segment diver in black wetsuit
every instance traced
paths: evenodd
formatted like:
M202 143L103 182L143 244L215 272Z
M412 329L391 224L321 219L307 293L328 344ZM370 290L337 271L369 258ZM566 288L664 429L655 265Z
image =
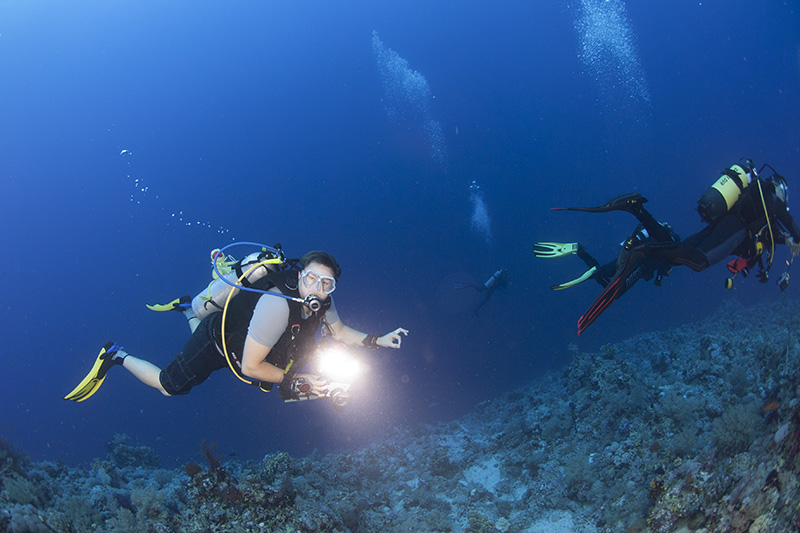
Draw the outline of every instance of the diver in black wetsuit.
M468 284L463 284L459 283L455 284L454 289L460 289L471 288L479 292L484 292L485 296L473 311L472 316L472 322L476 321L478 317L478 312L491 298L497 290L507 288L508 282L508 271L505 269L499 269L482 285Z
M673 232L669 225L657 221L642 205L648 201L637 192L616 197L601 206L586 208L557 208L553 210L567 210L599 213L614 211L626 211L634 215L640 222L629 239L637 243L658 242L674 242L679 240L679 236ZM546 258L559 257L570 254L576 254L590 268L583 275L569 282L551 286L552 290L561 290L571 287L588 279L592 279L599 283L603 288L607 287L617 270L617 259L602 265L579 243L565 243L539 242L534 244L534 252L537 257ZM614 299L618 298L638 281L642 279L649 281L654 278L657 286L661 285L663 276L669 275L672 265L662 259L646 259L641 259L627 275L624 286L616 293Z
M605 291L579 321L579 334L587 328L610 304L614 297L625 285L625 281L641 260L662 259L673 265L685 265L699 272L731 255L739 256L738 260L731 261L728 268L736 275L758 264L761 270L758 276L762 282L768 281L768 274L774 258L775 246L783 243L790 247L793 260L800 250L800 228L789 212L787 180L768 165L764 165L757 173L751 160L746 160L725 170L722 176L699 200L698 210L707 227L679 242L660 242L638 243L630 239L624 245L617 263L617 270ZM788 272L777 281L782 290L788 285ZM765 167L773 171L770 177L759 177ZM767 266L764 266L764 252L768 252ZM732 277L725 282L729 289L732 284Z
M675 265L686 265L698 272L732 255L763 264L763 253L769 250L768 260L771 266L775 245L788 244L795 256L800 242L800 228L789 212L787 201L788 190L785 178L774 171L770 178L759 178L749 161L749 166L741 167L737 165L733 167L745 172L745 183L738 198L730 209L720 213L718 208L715 212L702 203L698 208L703 219L709 226L678 243L630 245L626 263L643 257L664 259ZM765 282L768 278L766 266L761 276Z
M633 249L635 254L650 257L661 257L676 265L686 265L698 272L733 255L752 261L762 261L761 256L769 247L770 253L768 259L771 264L775 244L786 244L795 249L800 239L800 229L790 213L787 203L787 189L785 178L775 173L772 177L765 179L756 178L754 183L745 188L731 210L715 218L701 214L709 225L699 232L686 238L680 245L659 247L647 246ZM766 266L761 277L766 281L767 271Z

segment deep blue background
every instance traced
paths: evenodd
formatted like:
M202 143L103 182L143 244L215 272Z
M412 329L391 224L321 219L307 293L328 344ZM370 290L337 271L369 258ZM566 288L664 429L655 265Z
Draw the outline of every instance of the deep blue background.
M594 283L554 294L548 287L581 274L583 266L575 257L554 261L535 260L530 247L536 240L581 241L605 261L634 224L627 214L551 213L552 205L594 205L616 194L637 189L650 198L649 208L685 236L701 228L694 202L724 168L745 156L774 165L793 183L800 179L800 16L794 2L725 1L679 2L662 0L626 6L651 102L629 102L624 88L602 87L579 58L579 2L418 2L82 2L76 7L49 2L6 2L0 6L0 218L3 237L2 373L0 379L0 433L36 458L80 461L101 455L113 434L123 432L162 455L166 467L197 459L200 440L218 442L220 451L250 458L284 449L295 455L359 445L395 426L450 419L570 361L569 342L586 351L636 333L701 319L728 297L746 306L763 299L797 298L796 284L783 293L750 279L726 293L722 264L698 275L678 268L660 289L643 283L610 308L581 338L576 337L576 320L600 292ZM220 371L186 397L165 399L116 368L96 396L79 405L61 399L84 375L101 345L111 338L163 367L180 348L189 333L180 317L149 312L143 305L198 291L209 281L208 251L234 239L282 243L291 256L320 247L336 255L345 270L335 297L344 322L364 331L383 333L402 325L412 331L401 350L370 353L371 369L349 411L339 415L323 402L285 405ZM430 159L426 136L417 128L388 121L371 41L372 31L426 78L433 95L429 113L442 124L448 152L447 170ZM465 297L450 290L453 279L484 280L500 266L510 269L512 285L489 302L476 326L470 326ZM491 244L470 228L469 183L474 179L482 184L494 234Z

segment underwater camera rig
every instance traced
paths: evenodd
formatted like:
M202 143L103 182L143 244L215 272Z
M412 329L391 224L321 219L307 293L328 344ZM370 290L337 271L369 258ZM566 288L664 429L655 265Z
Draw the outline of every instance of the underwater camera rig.
M338 412L343 412L349 401L351 384L343 382L332 382L320 376L315 376L316 381L310 379L306 376L300 376L293 378L289 383L287 395L282 392L284 403L317 399L330 398L333 408Z
M330 343L319 348L313 358L317 370L313 373L295 374L292 378L281 384L280 389L284 402L290 402L330 398L333 408L338 412L343 411L349 402L352 384L362 372L360 362L341 346Z

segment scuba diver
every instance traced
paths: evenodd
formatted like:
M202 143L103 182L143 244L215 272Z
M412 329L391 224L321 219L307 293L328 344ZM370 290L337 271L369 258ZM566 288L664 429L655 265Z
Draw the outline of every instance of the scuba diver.
M578 321L579 335L598 318L623 287L627 278L638 262L644 259L662 259L673 265L685 265L699 272L731 255L738 256L727 265L734 277L726 279L726 288L731 288L735 277L740 271L745 277L749 269L758 266L760 271L757 276L762 283L767 283L777 244L785 244L791 248L792 263L800 250L800 229L789 212L787 183L785 178L766 163L757 173L752 160L745 159L723 171L721 177L699 198L697 210L707 227L679 242L637 242L632 239L626 241L618 259L616 272L603 293ZM787 287L789 277L787 269L776 282L782 291ZM761 176L766 167L772 173L768 176ZM763 257L767 254L766 265Z
M236 264L237 271L227 276L238 280L237 285L217 278L208 288L230 285L225 293L227 301L199 295L190 307L190 297L182 297L166 305L148 306L155 310L175 310L185 314L193 333L182 350L163 370L147 360L131 355L113 342L107 343L100 351L90 372L65 399L80 402L89 398L97 391L111 368L120 365L142 382L167 396L185 395L195 386L206 380L213 371L228 367L243 381L267 391L278 383L282 399L298 399L298 383L313 384L319 377L296 373L316 347L315 336L320 327L335 340L347 345L376 349L380 347L399 348L408 330L400 328L381 336L363 333L347 326L341 321L331 296L341 274L341 268L330 254L320 251L310 251L297 260L287 260L278 248L262 247L270 252L267 258L239 276L240 262ZM256 279L250 275L263 265L269 267ZM213 252L212 257L224 257L224 249Z
M458 290L462 289L471 288L479 292L484 292L485 294L483 298L473 311L471 321L473 324L478 318L478 312L492 297L496 290L507 288L508 282L508 271L505 269L499 269L482 285L456 283L453 288Z
M637 243L658 242L676 242L681 240L668 224L659 222L642 206L648 201L638 193L630 193L613 198L601 206L584 208L580 207L556 208L552 210L565 210L598 213L617 211L629 212L636 217L639 223L630 237L619 245L623 246L629 240ZM545 258L555 258L575 254L589 267L585 273L571 281L551 286L552 290L562 290L576 285L592 278L605 289L616 273L618 260L614 260L602 265L578 243L536 242L533 247L536 257ZM672 267L667 261L657 258L644 258L635 264L611 299L606 302L606 306L618 299L640 279L647 281L654 279L655 286L661 286L663 277L670 274Z

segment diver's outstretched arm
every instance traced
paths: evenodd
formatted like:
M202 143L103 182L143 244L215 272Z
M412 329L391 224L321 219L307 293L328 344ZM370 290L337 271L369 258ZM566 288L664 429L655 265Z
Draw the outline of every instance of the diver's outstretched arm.
M403 337L408 335L408 330L401 327L381 336L371 335L359 331L346 325L340 320L333 324L329 325L333 338L338 341L350 346L366 346L370 348L384 347L397 349L401 347Z

